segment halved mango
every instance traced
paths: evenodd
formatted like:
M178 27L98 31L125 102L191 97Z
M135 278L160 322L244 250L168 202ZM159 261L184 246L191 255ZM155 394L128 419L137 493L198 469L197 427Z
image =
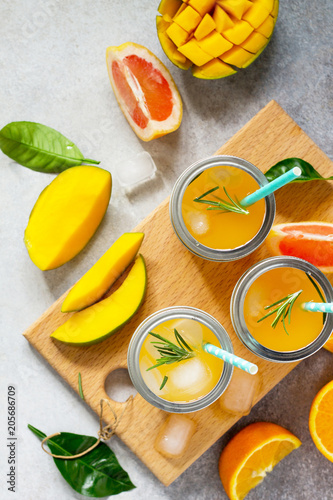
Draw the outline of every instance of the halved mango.
M122 284L115 292L105 299L79 312L75 313L63 324L52 333L51 337L65 343L76 345L85 345L94 344L102 341L119 330L129 321L139 308L144 299L147 279L145 262L141 254L136 259L133 266L128 275Z
M77 166L66 170L58 175L41 193L32 210L24 236L24 241L32 261L42 270L47 270L57 268L75 257L86 245L97 229L107 209L110 200L112 183L111 174L107 171L98 167L90 166Z
M135 257L141 245L144 235L143 233L124 233L82 277L72 288L69 292L64 301L61 308L62 312L80 311L94 303L102 297L132 261Z
M168 21L167 29L162 29L162 24L158 29L158 35L164 51L171 61L179 67L186 69L193 63L192 72L194 77L209 79L220 78L233 74L235 70L215 58L223 59L222 54L228 58L228 64L238 63L239 68L244 68L251 64L259 55L268 43L272 35L277 17L279 0L184 0L173 18L163 15L163 21ZM175 0L163 0L163 9L158 9L164 12L166 7L175 10Z

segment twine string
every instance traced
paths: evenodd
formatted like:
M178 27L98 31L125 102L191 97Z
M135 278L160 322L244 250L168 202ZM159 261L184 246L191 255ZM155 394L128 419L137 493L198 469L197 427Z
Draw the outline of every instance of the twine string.
M119 417L118 417L111 404L109 400L102 398L100 401L100 412L99 421L100 427L98 433L98 439L92 446L80 453L75 455L57 455L45 449L44 445L47 441L53 437L62 434L57 432L50 435L46 437L42 440L41 445L43 451L54 458L66 459L67 460L79 458L87 454L94 449L100 444L101 440L106 441L110 439L114 435L119 424L129 404L133 399L133 397L131 394L126 401L123 409ZM109 407L113 415L114 419L113 424L109 424L103 427L103 410L104 408L103 403L106 403Z

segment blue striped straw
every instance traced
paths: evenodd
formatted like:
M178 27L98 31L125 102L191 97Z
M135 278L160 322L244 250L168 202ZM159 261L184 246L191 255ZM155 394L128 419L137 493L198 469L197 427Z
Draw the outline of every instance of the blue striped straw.
M308 311L317 312L329 313L333 313L333 303L319 303L311 302L307 302L302 304L302 308Z
M253 375L258 372L258 366L239 357L229 352L217 347L214 345L208 343L204 343L203 346L204 351L226 361L226 362L243 370Z
M265 197L271 194L298 177L303 173L299 167L295 167L288 171L272 181L247 196L240 201L240 205L244 207L250 206Z

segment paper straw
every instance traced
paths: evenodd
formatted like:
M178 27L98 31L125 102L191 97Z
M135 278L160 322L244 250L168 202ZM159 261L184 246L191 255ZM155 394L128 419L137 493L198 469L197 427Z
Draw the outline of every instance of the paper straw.
M239 357L229 352L217 347L214 345L207 343L203 344L203 348L206 352L215 356L234 366L235 366L253 375L258 372L258 366Z
M303 173L299 167L294 167L294 168L283 174L274 180L250 194L244 198L240 201L240 205L244 207L250 206L265 197L271 194L280 188L287 184L301 175Z
M333 303L319 303L311 302L307 302L302 304L302 308L308 311L317 312L329 313L333 313Z

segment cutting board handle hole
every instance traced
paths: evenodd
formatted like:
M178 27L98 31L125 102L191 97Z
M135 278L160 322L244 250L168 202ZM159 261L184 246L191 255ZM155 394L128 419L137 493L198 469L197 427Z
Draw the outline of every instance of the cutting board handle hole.
M137 392L133 385L129 376L128 370L125 368L119 368L112 371L107 377L105 381L105 391L108 396L113 400L117 402L125 402L131 394L134 397L137 393Z

